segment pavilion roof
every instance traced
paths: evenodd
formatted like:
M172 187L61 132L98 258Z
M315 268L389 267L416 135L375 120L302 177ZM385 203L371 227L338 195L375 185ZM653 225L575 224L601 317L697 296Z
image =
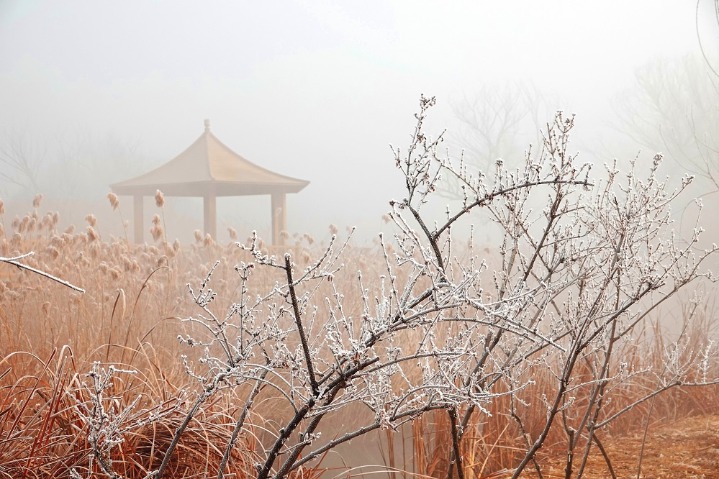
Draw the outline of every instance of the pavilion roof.
M168 162L142 175L111 185L111 189L118 194L152 196L158 188L167 196L233 196L275 194L280 193L297 193L309 184L308 181L279 174L251 162L224 145L210 130L209 120L205 120L205 129L202 135L184 151Z

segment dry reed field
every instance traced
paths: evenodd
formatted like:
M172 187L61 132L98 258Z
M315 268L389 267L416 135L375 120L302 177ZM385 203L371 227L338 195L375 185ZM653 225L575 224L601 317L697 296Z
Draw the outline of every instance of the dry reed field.
M596 210L589 232L578 229L589 216L563 220L580 209L561 206L573 188L591 188L563 152L570 123L558 117L559 136L546 136L548 181L541 162L530 163L523 176L505 173L500 163L494 187L458 174L478 199L431 232L419 212L435 181L447 163L434 157L435 147L421 131L423 115L432 102L423 98L413 143L406 158L397 153L397 164L407 178L408 198L391 206L397 233L361 247L339 234L320 242L307 235L288 238L288 248L269 248L254 237L222 246L198 232L192 245L166 239L161 192L156 198L158 213L152 221L153 244L134 245L122 238L106 237L94 214L87 214L86 225L62 228L60 214L43 210L39 196L26 216L13 220L0 216L0 387L0 478L279 477L341 477L362 476L476 478L501 477L611 477L618 451L612 446L628 434L639 434L637 462L658 445L643 431L659 421L710 416L719 408L716 315L711 303L689 296L668 309L654 307L699 277L688 248L656 241L665 225L663 187L654 189L654 170L622 210L617 196ZM500 246L476 248L470 242L445 240L442 234L473 206L487 206L509 232ZM522 210L528 185L553 187L545 233L537 243L533 223ZM662 330L667 317L679 304L671 334ZM407 226L408 210L428 240ZM10 263L10 258L47 274L37 274ZM610 242L626 236L628 252ZM77 292L47 275L84 289ZM575 249L577 236L591 246ZM111 194L108 201L117 209L120 201ZM660 288L674 285L667 296ZM634 261L646 254L647 264Z
M78 416L77 406L91 401L88 380L94 367L133 370L132 377L114 382L108 396L119 411L130 404L174 411L150 427L129 417L128 439L114 453L114 463L123 477L142 477L157 464L158 453L167 445L188 401L182 390L193 388L193 380L184 370L179 357L192 353L177 338L196 329L185 320L198 310L188 292L188 284L197 284L215 264L212 283L222 309L228 308L237 294L239 282L234 266L252 258L233 242L223 246L196 232L195 244L168 243L157 232L159 221L153 220L154 244L134 245L121 238L103 239L95 216L88 213L84 227L58 228L60 216L58 212L41 212L39 197L30 213L4 227L0 239L0 257L11 258L30 251L35 252L22 262L85 289L81 294L47 278L5 263L2 267L0 325L2 395L0 399L0 463L5 477L68 477L72 468L89 471L88 459L92 447L83 433L86 426ZM170 474L173 478L213 473L222 454L212 443L227 442L235 409L230 395L207 404L184 439ZM230 463L231 471L248 475L246 463L252 458L256 440L250 435ZM309 261L310 253L321 249L309 235L295 237L290 248L301 263ZM347 256L353 267L370 272L377 266L367 262L366 247L356 252L349 248ZM258 291L271 290L278 277L266 270L253 282ZM272 415L273 404L270 397L266 411L258 411L260 429Z
M60 215L35 209L9 227L0 238L0 256L11 257L30 251L36 252L24 262L84 288L86 293L78 293L38 275L2 264L0 316L0 343L2 347L0 407L0 472L5 477L70 477L70 469L89 470L90 451L85 424L78 414L77 407L90 401L88 374L95 364L137 371L132 377L116 380L108 394L119 412L135 401L145 406L174 411L156 423L149 425L129 416L125 441L113 452L115 468L124 477L142 477L157 464L159 453L169 442L189 398L181 392L194 386L177 358L189 352L176 338L192 328L183 320L196 312L186 286L205 276L215 260L220 260L212 281L218 296L227 308L240 287L233 266L250 257L235 244L219 245L200 237L195 244L183 245L161 241L148 245L130 245L123 239L102 239L91 214L85 228L56 229ZM394 432L389 430L374 437L382 444L380 457L386 466L439 478L447 474L450 438L446 415L436 411ZM512 409L509 396L501 396L488 406L489 413L472 422L463 449L468 477L482 477L511 468L523 444L516 423L506 412ZM221 453L215 445L227 442L237 407L229 394L206 405L185 436L172 469L172 477L203 477L215 474ZM719 408L719 388L678 388L640 405L607 428L610 438L623 431L643 431L644 422L711 414ZM661 358L663 346L660 331L645 331L632 350L623 354L632 369L640 370ZM534 383L521 393L527 404L513 404L530 428L540 426L545 412L530 399L548 395L554 385L535 376ZM711 309L684 310L689 341L697 341L715 332ZM379 248L349 248L344 257L347 270L381 271ZM249 465L260 440L249 434L237 449L229 469L242 477L252 475ZM302 237L290 248L298 258L307 258L321 249L308 237ZM561 454L567 438L558 427L552 434L545 455ZM642 395L641 381L614 393L629 401ZM261 430L274 411L271 399L266 400L267 411L256 409L256 427ZM258 288L271 288L276 278L269 273L259 278ZM343 275L339 289L350 291L356 287ZM321 462L315 471L304 471L305 476L319 473L325 469ZM352 451L345 451L345 463L353 464ZM358 299L345 306L361 308Z

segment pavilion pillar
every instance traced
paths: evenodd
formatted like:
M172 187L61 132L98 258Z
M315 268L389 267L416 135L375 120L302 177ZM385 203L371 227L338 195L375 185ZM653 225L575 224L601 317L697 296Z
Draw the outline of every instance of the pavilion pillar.
M144 197L141 195L133 195L133 217L134 223L133 228L134 236L134 240L136 244L140 244L144 242L143 225L144 221L143 217L144 209L143 201Z
M212 237L213 240L217 241L216 212L216 196L213 194L208 194L203 197L204 232Z
M286 195L283 193L272 193L271 196L272 224L272 241L273 245L277 245L284 246L284 238L282 232L287 231L286 202Z

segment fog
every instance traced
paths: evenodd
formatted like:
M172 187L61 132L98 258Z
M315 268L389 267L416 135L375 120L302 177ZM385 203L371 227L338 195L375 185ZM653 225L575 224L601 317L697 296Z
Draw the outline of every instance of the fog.
M692 55L703 66L697 31L709 58L716 58L719 33L712 2L662 1L572 2L568 1L456 2L386 1L341 2L321 1L214 2L0 1L0 137L4 174L0 176L0 198L23 214L34 194L43 192L49 204L65 205L64 219L91 212L113 218L105 197L110 184L153 169L179 154L203 132L203 119L210 119L213 133L229 147L254 163L283 174L311 181L309 187L288 198L289 231L328 236L328 225L357 226L359 238L370 238L384 226L381 220L391 198L402 195L402 178L395 169L389 145L407 145L420 93L438 97L438 104L431 116L430 129L437 134L446 128L449 152L457 155L470 135L457 115L491 92L525 89L541 100L534 123L525 117L512 140L515 156L536 139L535 127L549 120L557 108L578 115L575 149L589 161L628 160L640 152L649 159L655 153L618 127L617 110L623 94L636 88L636 69L655 61L678 61ZM227 226L269 234L269 199L222 199L217 229L225 236ZM168 225L169 236L181 236L201 226L202 202L168 198L167 207L177 226ZM35 178L13 170L7 163L14 153L27 159ZM131 199L122 197L125 219L131 215Z

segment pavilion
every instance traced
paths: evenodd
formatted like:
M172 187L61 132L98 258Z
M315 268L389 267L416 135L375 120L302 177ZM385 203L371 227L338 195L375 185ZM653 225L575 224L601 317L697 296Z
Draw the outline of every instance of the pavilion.
M282 232L287 229L286 194L298 192L308 185L308 181L282 175L256 165L233 151L221 142L211 133L209 120L205 120L203 134L183 152L165 164L143 175L111 185L112 192L134 197L134 239L136 243L143 243L143 202L145 196L154 196L158 189L166 196L195 197L203 197L204 211L204 231L216 239L217 225L216 197L226 196L271 195L272 242L276 245L283 244Z

